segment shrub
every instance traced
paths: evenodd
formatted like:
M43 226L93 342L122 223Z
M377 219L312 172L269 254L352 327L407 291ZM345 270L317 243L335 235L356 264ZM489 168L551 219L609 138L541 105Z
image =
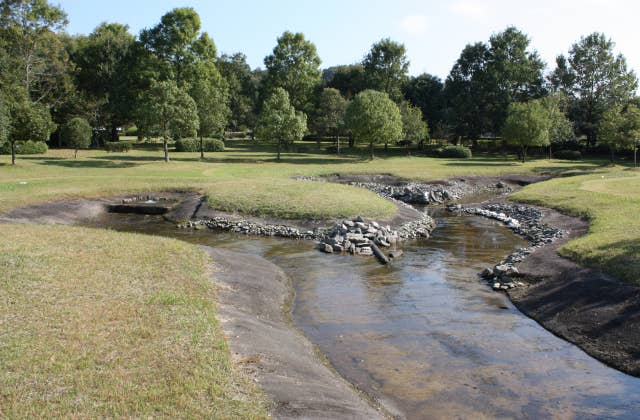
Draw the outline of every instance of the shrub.
M130 127L125 130L125 135L128 136L137 136L138 134L138 129L135 125L131 127Z
M15 144L15 153L20 155L39 154L43 154L47 152L48 148L47 143L40 141L32 141L30 140L25 142L21 141L17 141ZM9 142L6 142L0 150L1 154L11 154L11 146Z
M556 159L575 160L580 160L582 156L581 152L576 150L559 150L553 154Z
M176 141L175 146L177 152L200 152L200 139L196 138L184 138ZM221 139L207 138L203 138L203 146L204 152L213 152L224 151L225 147L224 143Z
M69 147L75 150L75 155L77 158L77 151L81 148L87 148L91 144L92 128L86 120L82 118L77 117L72 119L62 127L62 136L65 144Z
M131 142L105 142L105 150L108 152L127 152L131 150L132 146Z
M455 146L449 145L451 146L446 146L441 149L438 153L439 157L446 158L457 158L464 159L471 158L472 154L471 150L467 147L463 146Z

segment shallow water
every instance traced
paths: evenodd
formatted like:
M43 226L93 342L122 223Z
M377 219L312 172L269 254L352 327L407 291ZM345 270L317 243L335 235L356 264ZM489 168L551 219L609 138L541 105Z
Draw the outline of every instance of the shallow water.
M391 266L381 266L374 259L323 254L313 249L313 243L281 239L253 238L226 233L180 230L154 216L110 215L94 223L98 226L175 237L196 243L229 248L261 255L281 267L293 280L296 291L292 313L294 321L325 354L343 376L371 395L383 401L400 415L412 418L536 418L545 417L568 418L636 418L640 413L640 380L607 367L571 344L559 339L519 312L503 294L494 292L479 280L476 273L484 267L501 259L524 242L496 222L473 216L455 216L438 211L438 226L430 240L403 245L405 255Z

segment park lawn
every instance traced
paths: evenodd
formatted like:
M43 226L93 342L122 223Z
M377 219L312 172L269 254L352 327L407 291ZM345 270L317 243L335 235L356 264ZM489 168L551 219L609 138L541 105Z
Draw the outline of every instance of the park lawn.
M227 346L216 319L214 287L208 276L209 262L204 252L197 247L171 239L68 226L4 225L0 227L3 239L0 247L0 418L144 418L155 417L178 418L266 418L267 406L261 391L233 367Z
M523 202L536 204L557 209L564 213L588 218L590 225L587 235L571 241L559 249L560 254L588 266L600 268L618 278L640 286L640 173L634 169L619 167L603 167L591 174L579 176L557 178L546 182L530 185L513 195L512 199Z

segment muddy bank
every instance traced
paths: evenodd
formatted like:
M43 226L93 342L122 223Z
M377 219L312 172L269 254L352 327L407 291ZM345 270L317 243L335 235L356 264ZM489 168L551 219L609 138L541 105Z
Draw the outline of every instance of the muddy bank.
M537 249L517 266L528 287L509 290L508 294L516 306L524 313L534 319L551 332L577 345L594 357L615 368L631 375L640 376L640 288L623 283L598 270L581 266L559 255L556 250L570 240L586 234L589 222L561 214L554 210L539 208L543 212L545 223L569 233L552 244Z
M292 288L290 281L277 266L257 256L217 248L203 247L215 262L216 269L211 277L213 282L220 286L217 299L217 307L222 328L227 339L235 362L251 375L261 386L273 402L273 415L277 418L362 418L373 419L386 417L378 409L372 408L352 386L329 368L321 363L313 345L293 326L287 314L287 304Z

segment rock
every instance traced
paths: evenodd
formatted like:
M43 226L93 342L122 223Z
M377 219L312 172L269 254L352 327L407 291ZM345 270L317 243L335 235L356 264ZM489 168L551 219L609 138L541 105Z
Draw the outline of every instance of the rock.
M496 276L497 275L501 275L506 274L510 267L504 264L499 264L501 265L496 265L493 270Z
M364 220L362 216L357 216L354 220L354 222L358 223L356 222L364 223Z
M346 220L342 223L346 226L351 228L355 226L355 223L354 222L349 220Z
M368 247L363 247L359 248L358 253L358 254L368 256L373 255L373 252L371 248L367 246Z
M485 268L480 274L482 278L486 279L490 279L494 277L494 273L492 269L490 268Z
M323 244L321 249L326 253L333 253L333 246L328 244Z
M498 282L493 283L493 287L492 285L493 290L500 290L501 288L501 284Z
M403 251L401 250L391 250L389 253L389 257L393 259L396 259L403 255Z
M507 188L508 186L505 182L501 181L496 184L496 188L501 189Z
M331 247L333 248L333 252L340 253L342 253L344 250L343 246L338 244L335 244Z

